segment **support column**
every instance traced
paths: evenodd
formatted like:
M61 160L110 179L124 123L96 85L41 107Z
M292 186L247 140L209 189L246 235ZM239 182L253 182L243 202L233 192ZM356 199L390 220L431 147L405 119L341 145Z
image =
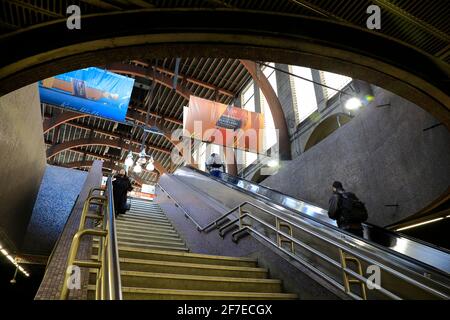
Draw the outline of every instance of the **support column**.
M247 60L239 60L251 75L256 84L259 86L265 97L271 111L274 121L275 127L279 132L279 140L280 160L291 160L291 152L288 129L284 113L280 102L267 78L265 76L259 69L259 68L255 62Z

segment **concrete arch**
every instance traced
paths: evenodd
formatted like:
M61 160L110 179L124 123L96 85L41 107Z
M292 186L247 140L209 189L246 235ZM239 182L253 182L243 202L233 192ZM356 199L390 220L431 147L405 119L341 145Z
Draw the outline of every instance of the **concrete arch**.
M139 147L131 146L126 145L119 140L114 140L102 138L95 138L91 139L87 138L88 139L80 139L69 141L50 147L47 151L47 159L51 158L59 153L72 148L84 146L95 145L100 145L113 147L118 148L129 148L133 153L137 154L141 151ZM156 170L161 174L166 173L166 169L157 161L155 161L154 164Z
M190 56L230 57L244 59L296 64L347 75L382 87L424 108L449 127L450 123L450 89L448 85L449 66L433 57L388 37L342 23L316 18L276 13L221 9L191 9L127 11L89 15L83 18L83 29L74 31L67 29L65 18L4 36L0 40L1 47L7 48L0 63L0 95L52 75L92 65L105 65L133 57L143 60L147 57ZM40 40L40 46L28 46L35 38ZM231 13L234 19L228 19Z
M309 149L324 139L340 127L350 121L352 117L344 113L337 113L331 115L320 122L314 129L310 135L305 145L303 152L307 151Z

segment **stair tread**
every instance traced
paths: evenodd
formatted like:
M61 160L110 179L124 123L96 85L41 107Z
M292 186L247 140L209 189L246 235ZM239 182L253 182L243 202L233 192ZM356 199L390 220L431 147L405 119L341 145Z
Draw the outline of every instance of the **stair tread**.
M152 278L156 278L160 279L162 278L171 279L192 280L205 281L226 282L249 283L262 283L264 284L269 283L280 284L282 280L274 279L248 278L249 277L235 277L213 276L194 275L186 274L162 273L139 271L131 271L121 270L121 276L143 277ZM98 269L92 269L93 273Z
M117 225L116 228L117 231L121 231L123 230L135 232L133 231L150 231L169 232L175 234L177 234L176 230L172 228L168 228L159 226L150 226L146 225L141 227L126 225Z
M174 245L185 246L185 242L180 239L180 240L169 241L165 241L160 239L150 239L134 238L124 237L118 236L117 238L119 243L121 243L140 244L138 243L144 244L148 243L149 244L165 244ZM98 242L99 240L97 237L92 240ZM134 240L139 242L133 242L128 240Z
M132 248L136 250L126 250L128 251L132 251L141 252L144 250L153 250L149 248L160 249L166 249L167 251L171 250L171 251L175 250L184 251L189 251L189 249L184 247L173 246L153 245L143 245L141 246L137 244L132 243L128 243L124 244L119 241L119 251L122 250L121 245L123 245L127 247L128 248ZM98 249L98 243L94 243L93 246L94 248Z
M142 264L153 265L158 265L173 266L194 268L207 269L219 270L240 271L266 272L268 272L268 270L264 268L254 267L229 266L212 265L206 264L201 264L181 262L168 261L150 260L139 259L123 258L119 258L119 262L130 263Z
M297 294L287 293L245 292L217 291L195 290L166 289L152 288L126 287L122 287L122 293L154 293L170 295L198 296L213 297L229 297L231 298L236 297L249 298L247 297L264 298L268 299L273 298L298 299ZM96 289L94 285L89 285L87 289L91 291Z
M132 232L134 233L119 231L118 229L117 234L119 236L127 236L146 237L162 238L169 239L181 239L181 237L176 234L169 234L153 232Z
M169 252L162 250L144 249L129 247L125 246L118 249L126 251L132 251L158 254L174 256L180 256L200 258L210 259L223 260L243 261L248 262L257 262L257 260L253 258L245 257L239 257L223 256L211 255L195 253L191 253L175 252L171 251Z
M140 220L142 221L128 220L118 220L116 221L118 225L122 224L141 225L155 225L168 226L172 227L172 225L169 221L165 222L159 221L148 221Z

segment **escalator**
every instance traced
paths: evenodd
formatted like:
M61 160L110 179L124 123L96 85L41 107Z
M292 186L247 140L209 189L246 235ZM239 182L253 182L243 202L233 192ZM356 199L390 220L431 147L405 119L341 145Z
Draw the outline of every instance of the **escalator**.
M234 231L232 239L237 242L242 235L250 234L276 252L293 261L300 263L319 276L324 281L345 292L352 299L450 299L450 251L367 223L364 226L364 238L360 238L337 228L335 221L329 219L326 210L304 200L296 199L271 189L224 173L219 179L192 167L185 166L178 169L170 177L173 183L180 184L203 197L204 201L214 203L227 216L210 225L213 228L217 227L223 236L230 230ZM371 274L379 275L380 282L367 283L367 279ZM199 230L210 231L200 225L194 220Z

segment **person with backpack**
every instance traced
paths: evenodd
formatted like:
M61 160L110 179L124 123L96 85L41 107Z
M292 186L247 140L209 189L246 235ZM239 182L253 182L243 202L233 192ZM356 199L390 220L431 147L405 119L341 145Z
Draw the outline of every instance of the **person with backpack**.
M360 201L354 193L345 191L341 182L335 180L332 185L333 190L333 194L329 201L329 208L328 215L331 219L336 220L338 227L360 237L363 237L363 232L362 223L366 221L368 217L367 211L363 202Z

